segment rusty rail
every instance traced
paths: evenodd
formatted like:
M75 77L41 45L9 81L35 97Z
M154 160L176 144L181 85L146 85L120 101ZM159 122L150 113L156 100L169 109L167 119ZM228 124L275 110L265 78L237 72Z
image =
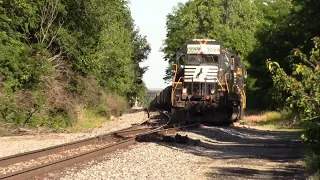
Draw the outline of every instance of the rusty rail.
M125 136L131 133L131 134L136 132L136 134L143 132L145 132L151 129L154 129L151 127L147 127L142 124L146 124L146 122L150 120L150 114L149 110L147 110L148 116L147 120L137 125L117 131L105 134L99 135L95 137L85 139L68 143L58 145L33 151L26 152L1 158L0 159L0 167L5 166L19 162L33 159L53 154L72 149L75 149L85 145L92 144L99 144L108 141L114 137Z
M152 135L162 135L171 134L185 128L192 127L190 126L183 126L179 127L169 128L168 124L169 124L171 120L169 115L162 112L161 113L167 116L168 119L166 123L160 126L156 127L149 127L145 125L148 120L150 120L150 113L147 109L148 117L149 119L138 125L118 131L83 140L55 146L38 150L15 155L6 157L0 159L0 166L4 166L30 160L49 155L65 151L70 149L74 149L78 148L82 146L93 144L102 144L106 142L115 142L114 144L94 149L90 151L63 158L58 160L46 163L41 165L35 166L18 171L0 175L0 179L26 179L51 172L55 170L63 168L67 166L73 165L80 162L88 160L95 157L101 156L105 154L116 150L125 148L138 142L145 137Z

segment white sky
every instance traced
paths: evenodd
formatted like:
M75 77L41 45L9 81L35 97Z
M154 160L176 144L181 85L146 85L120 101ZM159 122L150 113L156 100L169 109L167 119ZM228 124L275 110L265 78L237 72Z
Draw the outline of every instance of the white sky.
M131 10L132 16L136 25L136 27L140 29L140 34L145 35L152 49L147 60L140 66L149 66L149 70L145 73L143 79L146 84L147 88L164 88L169 85L164 82L163 78L165 74L165 70L168 64L163 58L164 54L159 51L166 37L166 15L172 12L172 8L178 4L178 2L186 2L189 0L131 0L130 6Z

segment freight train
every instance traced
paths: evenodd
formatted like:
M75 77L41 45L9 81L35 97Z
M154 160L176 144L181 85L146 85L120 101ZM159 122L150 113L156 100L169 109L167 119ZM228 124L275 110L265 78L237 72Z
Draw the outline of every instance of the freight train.
M168 86L162 91L151 101L150 106L169 111L172 114L179 114L179 118L183 118L182 114L186 116L201 115L201 121L207 122L231 124L236 121L243 119L244 111L246 107L246 86L245 81L247 74L246 69L244 64L236 54L229 51L218 41L210 39L193 39L186 42L176 53L176 59L174 65L175 70L172 85Z

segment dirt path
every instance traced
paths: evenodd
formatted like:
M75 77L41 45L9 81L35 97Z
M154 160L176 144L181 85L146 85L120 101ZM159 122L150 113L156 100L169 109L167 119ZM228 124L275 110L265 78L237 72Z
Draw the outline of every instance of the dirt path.
M185 133L181 133L192 139L200 139L202 142L195 146L189 145L181 145L166 143L162 144L162 145L176 149L177 148L186 153L190 153L194 155L204 157L204 161L198 163L202 170L203 177L199 177L199 179L225 179L229 180L234 179L306 179L305 170L303 166L303 154L304 148L299 138L301 134L294 132L285 132L262 130L252 129L240 127L205 127Z

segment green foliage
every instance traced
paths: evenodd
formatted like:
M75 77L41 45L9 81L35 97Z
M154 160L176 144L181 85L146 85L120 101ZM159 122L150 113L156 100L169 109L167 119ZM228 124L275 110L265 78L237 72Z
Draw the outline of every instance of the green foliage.
M174 62L175 54L187 40L198 38L209 38L219 40L227 47L235 51L241 57L245 60L248 54L254 49L256 42L255 33L259 24L259 19L261 16L255 4L248 0L232 0L234 1L226 0L196 0L192 1L189 1L185 4L180 3L173 11L172 13L167 16L167 34L162 51L165 55L165 59L170 64ZM172 67L170 65L166 71L165 80L170 80L173 75Z
M302 138L314 151L316 156L320 156L320 126L319 122L320 118L320 68L320 38L318 37L313 38L314 44L314 48L311 49L309 56L303 53L298 49L295 50L294 57L298 57L301 61L298 63L293 65L292 75L288 75L280 66L278 62L267 61L268 68L272 74L272 78L275 86L279 92L287 93L286 98L286 105L298 113L301 119L301 123L304 125L305 131Z
M271 76L265 65L265 59L271 58L279 63L283 66L287 66L289 64L284 61L289 53L292 47L288 33L285 29L288 25L288 20L292 5L291 1L285 0L278 0L274 1L264 0L255 0L254 2L262 14L263 16L260 20L259 26L255 36L258 41L253 51L249 54L247 58L250 65L247 69L248 73L254 81L251 88L248 88L248 106L260 109L267 109L274 110L277 108L281 109L282 105L278 103L283 101L280 96L277 96L277 93L272 84Z
M68 114L64 109L60 109L61 108L57 109L53 109L49 111L49 116L48 118L44 123L45 126L48 127L56 129L61 128L66 128L72 125L72 120Z
M256 103L254 106L262 108L267 108L271 109L282 108L284 104L278 102L284 102L287 93L277 93L277 89L273 86L272 77L265 65L265 61L269 58L278 63L284 70L287 74L292 74L292 65L298 63L299 59L290 55L295 47L307 52L313 46L312 37L320 34L320 27L318 7L320 1L312 0L303 1L293 0L278 0L274 1L264 0L255 0L254 2L261 11L264 17L261 21L262 23L256 35L256 36L259 41L254 51L248 57L250 65L248 72L251 76L258 80L253 84L256 89L254 93L260 95L253 98L260 102L266 102L264 103Z
M48 62L44 61L44 58L40 55L37 56L34 51L33 47L29 47L25 44L22 43L7 36L4 32L0 38L1 45L0 43L0 71L2 75L7 79L3 84L4 90L9 91L16 91L21 88L29 88L35 84L39 83L39 78L47 73L50 73L49 65Z
M308 178L308 180L318 180L320 177L320 171L316 172L315 171L315 170L319 170L320 168L320 156L315 153L310 149L308 148L305 154L306 154L305 163L306 166L309 171L311 172L315 172L311 177Z
M147 68L138 65L146 59L150 51L150 47L145 37L140 35L133 22L127 2L123 0L112 0L108 1L98 0L44 0L36 1L0 0L0 98L1 102L0 109L0 121L14 123L20 125L39 126L46 126L54 128L65 128L71 126L79 117L78 106L83 106L107 117L111 115L120 115L126 110L128 101L138 96L143 97L147 89L141 79Z
M174 61L176 52L186 40L196 38L209 38L216 39L224 43L226 47L231 49L238 53L245 62L248 71L247 88L248 108L252 108L264 110L272 110L289 109L296 114L298 119L305 119L301 121L305 130L303 138L305 142L309 144L316 153L314 157L319 157L320 153L319 133L320 127L319 122L320 118L319 105L320 100L319 73L319 38L312 38L320 35L320 16L319 11L320 1L316 0L256 0L252 1L240 0L193 0L184 4L180 3L174 8L172 13L167 16L167 34L162 51L165 55L165 61L168 61L168 65L164 79L170 81L173 75L173 69L172 64ZM310 54L301 53L310 51ZM267 60L267 67L265 64Z
M183 4L181 3L176 6L172 13L167 16L167 34L162 51L165 55L165 60L169 62L164 79L170 81L173 75L173 69L172 64L174 61L176 52L186 40L194 38L209 38L216 39L224 43L226 47L232 49L242 57L245 61L248 72L247 85L248 108L276 110L288 108L296 114L298 119L305 119L301 121L304 126L305 130L303 138L305 142L309 144L316 153L317 158L320 152L319 113L320 92L319 81L319 38L312 38L320 35L320 28L319 11L320 1L316 0L256 0L252 1L240 0L236 0L232 1L228 0L193 0ZM310 51L310 54L301 53ZM267 67L265 64L267 60Z
M147 92L147 89L142 79L143 78L143 74L148 70L148 67L140 67L139 64L145 60L146 60L151 50L150 44L147 41L145 36L143 36L139 35L139 31L137 30L133 32L132 36L133 36L132 40L133 46L133 55L132 53L133 68L135 73L134 76L134 87L131 91L130 95L133 97L137 96L138 98L142 100L145 96Z

